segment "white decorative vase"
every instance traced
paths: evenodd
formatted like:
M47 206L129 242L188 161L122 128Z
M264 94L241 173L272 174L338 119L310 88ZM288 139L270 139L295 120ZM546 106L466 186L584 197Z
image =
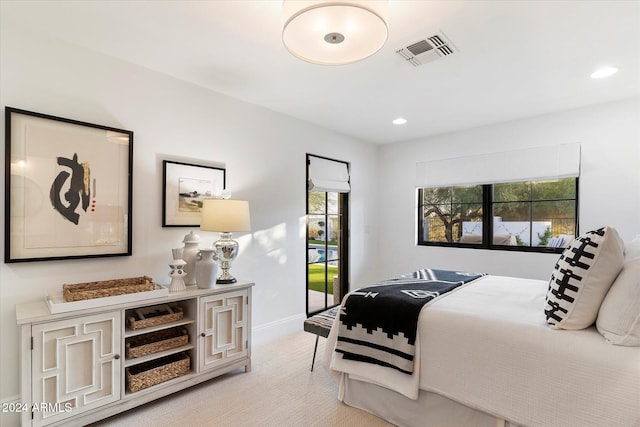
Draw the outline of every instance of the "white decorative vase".
M176 248L172 249L172 253L173 259L170 263L171 271L168 276L172 279L169 287L169 291L172 292L182 291L186 289L184 278L185 278L187 274L184 270L186 263L182 258L183 254L183 248Z
M216 249L210 248L212 249L200 249L197 256L196 265L196 281L197 287L203 289L212 288L216 283L219 268L216 253Z
M192 231L183 238L184 245L182 258L186 263L185 270L187 274L185 278L185 285L196 285L196 273L195 264L199 249L200 237Z

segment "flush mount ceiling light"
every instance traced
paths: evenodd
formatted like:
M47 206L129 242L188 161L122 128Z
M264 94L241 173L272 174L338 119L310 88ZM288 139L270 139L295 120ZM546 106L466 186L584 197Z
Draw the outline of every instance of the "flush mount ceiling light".
M387 40L388 30L386 22L387 1L317 1L283 0L284 25L282 37L284 45L294 56L311 63L325 65L339 65L351 63L367 58L379 50Z
M618 68L609 66L605 67L603 67L597 70L590 75L591 78L596 79L605 78L610 76L618 72Z
M402 125L407 123L407 120L405 118L399 117L395 119L391 122L395 125Z

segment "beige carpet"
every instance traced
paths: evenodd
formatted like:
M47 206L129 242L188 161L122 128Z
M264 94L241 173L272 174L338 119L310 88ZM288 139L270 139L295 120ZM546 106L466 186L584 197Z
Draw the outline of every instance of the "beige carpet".
M343 404L337 400L338 385L337 378L328 371L324 359L324 339L320 338L314 372L309 372L315 336L301 331L265 345L254 347L252 357L252 371L246 375L243 371L231 373L94 424L95 427L142 426L164 427L233 426L297 427L315 426L319 427L332 426L356 427L361 426L390 426L392 425L370 414Z

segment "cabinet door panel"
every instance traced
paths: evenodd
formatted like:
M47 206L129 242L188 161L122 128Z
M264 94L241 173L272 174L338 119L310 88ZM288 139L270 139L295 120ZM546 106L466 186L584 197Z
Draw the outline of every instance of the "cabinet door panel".
M247 341L247 325L248 291L238 291L201 298L201 323L202 327L200 347L200 370L213 368L234 360L248 356Z
M33 425L43 425L119 400L120 396L121 363L119 359L121 343L121 312L111 312L97 315L43 324L33 325L32 330L33 344L32 365L32 401L35 406Z

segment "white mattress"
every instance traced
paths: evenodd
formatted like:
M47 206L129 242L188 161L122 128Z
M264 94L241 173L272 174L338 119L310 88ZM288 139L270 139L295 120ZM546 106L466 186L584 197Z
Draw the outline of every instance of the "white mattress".
M546 324L543 309L548 284L544 281L496 276L487 276L431 303L423 309L419 321L420 352L417 375L411 376L369 364L347 363L336 357L332 357L332 368L342 372L349 372L356 378L386 387L415 399L419 389L435 392L471 407L523 425L542 426L640 426L640 347L621 347L608 344L594 328L578 331L551 330ZM329 340L336 338L333 330Z

